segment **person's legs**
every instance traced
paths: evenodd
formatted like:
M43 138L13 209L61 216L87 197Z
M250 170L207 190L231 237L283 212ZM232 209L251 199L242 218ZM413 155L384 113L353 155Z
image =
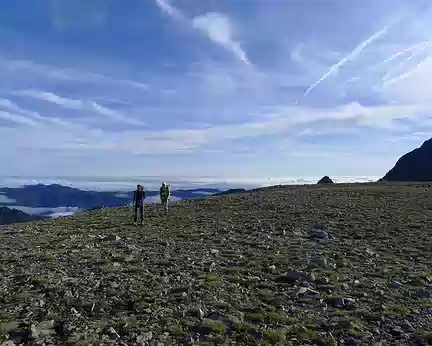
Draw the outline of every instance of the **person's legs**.
M141 224L143 224L143 203L141 203L140 206L140 216Z
M166 199L164 205L165 203L165 215L169 214L168 213L168 209L169 205L168 207L169 202L168 199Z
M137 221L137 218L138 206L139 205L135 204L134 213L134 223L138 222Z

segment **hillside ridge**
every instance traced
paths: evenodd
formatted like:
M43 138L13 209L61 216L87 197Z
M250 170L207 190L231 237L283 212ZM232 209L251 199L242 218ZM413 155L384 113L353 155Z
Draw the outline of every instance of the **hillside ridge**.
M242 345L275 344L307 345L313 343L353 343L372 344L376 342L413 345L426 344L432 329L432 261L429 250L432 246L430 225L432 221L431 185L371 184L335 185L330 186L271 188L226 196L177 202L166 219L159 205L147 206L144 227L136 227L131 222L133 211L128 207L91 211L60 219L9 226L0 232L1 254L0 281L0 340L27 343L43 342L57 344L104 343L135 345L190 344L197 341L215 343L234 341Z

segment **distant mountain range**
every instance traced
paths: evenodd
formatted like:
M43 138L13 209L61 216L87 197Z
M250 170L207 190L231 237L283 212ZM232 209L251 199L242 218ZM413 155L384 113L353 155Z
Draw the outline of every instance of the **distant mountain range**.
M93 209L100 206L109 207L116 207L125 204L130 204L133 200L133 191L120 192L116 191L91 191L78 189L57 184L46 185L42 184L28 185L16 188L0 187L0 209L2 204L8 207L7 215L16 215L16 222L20 222L27 217L29 220L34 219L30 214L35 215L36 213L39 217L58 216L62 214L58 212L58 209L67 209L65 215L72 214L73 212ZM178 200L207 197L223 191L215 188L197 188L195 189L189 189L171 190L172 201ZM157 201L159 197L159 191L146 191L146 202L151 203ZM20 209L27 212L27 214L22 212L11 214L11 208ZM12 216L8 216L8 220L13 220Z
M382 181L419 182L432 181L432 138L423 143L420 147L413 150L400 157L393 168L380 180Z

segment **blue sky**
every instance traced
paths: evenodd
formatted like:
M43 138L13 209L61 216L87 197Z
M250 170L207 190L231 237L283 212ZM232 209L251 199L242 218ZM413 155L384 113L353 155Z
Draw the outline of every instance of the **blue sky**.
M91 0L0 0L0 145L1 175L27 177L146 176L252 178L319 176L381 176L392 167L398 157L432 136L432 101L430 87L432 76L432 5L431 1L367 0L356 2L341 0Z

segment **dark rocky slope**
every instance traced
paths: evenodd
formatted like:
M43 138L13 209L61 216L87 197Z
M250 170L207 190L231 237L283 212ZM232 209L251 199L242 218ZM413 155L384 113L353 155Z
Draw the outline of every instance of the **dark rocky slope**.
M318 184L333 184L333 181L329 178L331 177L325 176L324 177L320 179L317 183Z
M401 157L394 166L380 181L399 181L403 182L432 181L432 138L423 143L421 147L417 148Z
M177 345L199 340L208 344L229 344L234 340L240 345L355 345L424 345L432 339L432 258L430 252L432 245L432 207L430 185L344 184L268 188L241 194L215 198L189 200L176 203L168 218L163 217L160 206L146 206L146 220L143 228L131 225L132 210L128 207L92 211L61 219L7 227L0 235L0 343L9 340L28 345L46 344L59 345L97 344L128 345Z
M38 220L42 220L45 218L43 217L30 215L20 210L14 209L9 208L4 206L0 206L0 225L6 225L16 223L20 223Z

